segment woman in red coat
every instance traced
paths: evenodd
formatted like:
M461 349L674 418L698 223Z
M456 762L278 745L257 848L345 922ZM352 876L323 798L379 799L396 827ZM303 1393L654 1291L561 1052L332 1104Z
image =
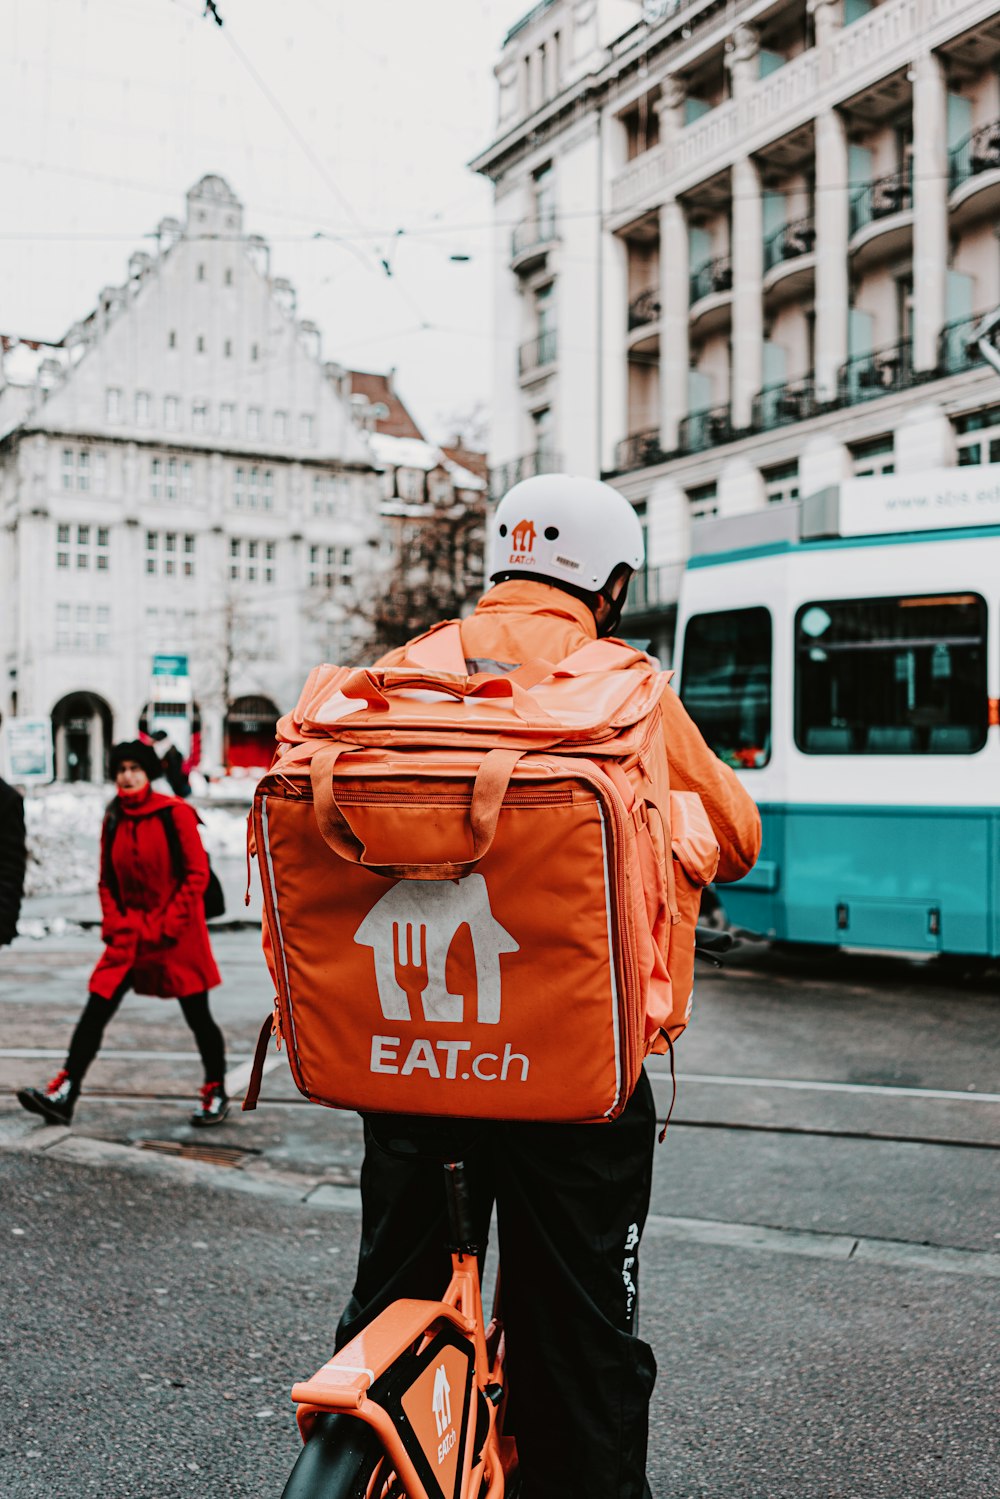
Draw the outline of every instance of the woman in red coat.
M223 1036L209 1010L207 991L222 983L210 946L202 901L209 877L208 861L199 835L197 814L183 801L154 792L149 782L161 772L152 748L138 740L113 747L109 764L119 792L106 813L102 838L100 884L104 952L91 977L88 1003L74 1032L64 1069L43 1089L24 1088L17 1095L24 1107L55 1123L69 1124L85 1073L100 1048L105 1028L129 988L140 994L176 998L197 1042L206 1075L193 1125L219 1124L228 1113Z

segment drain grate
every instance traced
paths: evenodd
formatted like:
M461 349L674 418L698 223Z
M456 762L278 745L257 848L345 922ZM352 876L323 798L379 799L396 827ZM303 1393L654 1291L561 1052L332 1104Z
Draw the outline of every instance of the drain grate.
M140 1139L135 1142L137 1148L179 1158L236 1168L240 1167L246 1162L261 1154L260 1150L253 1148L241 1148L219 1144L181 1142L174 1140Z

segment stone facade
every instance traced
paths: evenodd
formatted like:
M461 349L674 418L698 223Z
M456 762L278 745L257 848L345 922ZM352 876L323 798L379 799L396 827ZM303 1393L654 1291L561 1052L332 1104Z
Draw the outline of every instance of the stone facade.
M779 9L763 0L705 3L606 5L550 0L510 30L496 68L500 99L497 139L472 165L495 183L495 490L528 472L554 467L612 478L638 507L647 527L649 566L629 602L635 630L666 646L692 518L777 504L850 475L932 463L1000 461L1000 385L972 338L981 318L1000 302L1000 21L990 0L799 0Z
M350 659L359 645L353 602L378 543L380 480L369 437L353 420L348 373L322 359L319 330L298 318L291 284L271 275L267 243L244 232L242 206L222 178L207 176L188 193L185 222L161 221L155 254L133 254L124 285L102 289L96 309L54 346L4 338L0 415L0 713L54 718L58 775L100 779L109 742L133 736L149 712L153 653L187 654L203 765L259 762L278 712L292 706L307 671L319 659Z

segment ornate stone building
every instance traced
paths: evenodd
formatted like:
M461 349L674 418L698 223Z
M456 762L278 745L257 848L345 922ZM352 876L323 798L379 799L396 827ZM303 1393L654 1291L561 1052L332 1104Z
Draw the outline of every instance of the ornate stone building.
M692 518L776 506L848 476L940 464L1000 461L1000 384L971 337L982 315L1000 304L1000 25L994 0L702 0L671 4L653 0L542 0L508 33L495 69L499 100L496 139L472 164L496 185L494 489L532 470L556 467L611 477L633 501L647 525L649 565L629 600L633 631L667 649Z
M242 206L222 178L207 175L188 193L185 220L159 223L155 253L133 253L124 284L103 288L94 311L55 345L4 337L0 406L0 714L53 718L58 776L99 780L108 744L173 713L180 741L199 733L203 765L260 763L267 757L275 716L293 703L305 674L318 658L349 659L358 644L353 599L370 566L378 536L380 486L369 438L353 420L348 374L323 360L318 327L297 318L295 293L288 281L271 274L269 245L244 231ZM187 657L190 679L156 691L153 655Z

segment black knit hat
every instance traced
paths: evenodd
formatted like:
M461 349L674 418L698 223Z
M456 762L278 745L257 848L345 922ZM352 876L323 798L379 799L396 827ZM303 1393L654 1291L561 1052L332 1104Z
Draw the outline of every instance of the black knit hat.
M163 772L158 756L152 746L139 740L120 743L112 747L109 757L109 772L111 779L115 778L123 762L132 760L145 772L150 781L156 780Z

